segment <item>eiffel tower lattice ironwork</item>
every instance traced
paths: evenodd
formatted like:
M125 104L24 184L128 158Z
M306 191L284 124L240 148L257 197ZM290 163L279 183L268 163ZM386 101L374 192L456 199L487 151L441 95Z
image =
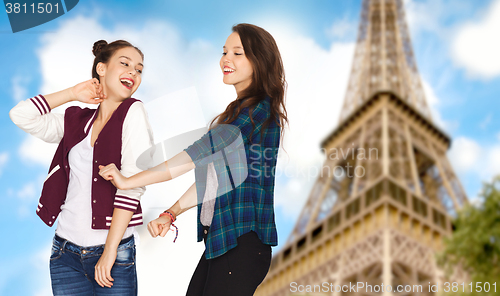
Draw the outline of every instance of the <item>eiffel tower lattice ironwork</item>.
M446 278L435 263L435 253L442 248L443 238L452 233L452 216L469 201L446 156L452 140L434 124L424 94L413 53L402 0L363 0L360 25L350 78L338 126L322 143L326 159L316 182L285 246L273 258L269 273L257 290L255 295L437 295L429 289L429 283L442 285ZM363 283L366 289L338 291L343 285ZM450 278L460 282L468 278L458 267ZM408 285L414 288L410 291L397 292L398 286L407 289ZM382 285L386 285L384 292L375 290ZM388 285L395 290L388 291ZM367 285L373 286L371 292Z

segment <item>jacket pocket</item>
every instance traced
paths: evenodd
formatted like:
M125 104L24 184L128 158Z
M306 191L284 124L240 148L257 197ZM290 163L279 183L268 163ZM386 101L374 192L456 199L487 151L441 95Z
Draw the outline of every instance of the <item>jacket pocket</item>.
M44 182L45 182L56 172L60 169L60 165L57 165L53 168L52 169L47 176Z

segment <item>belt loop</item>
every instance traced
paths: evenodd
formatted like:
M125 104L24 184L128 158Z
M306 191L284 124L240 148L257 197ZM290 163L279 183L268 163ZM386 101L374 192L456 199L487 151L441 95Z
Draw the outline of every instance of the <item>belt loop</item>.
M62 253L64 253L66 244L68 241L65 239L61 249L62 251Z

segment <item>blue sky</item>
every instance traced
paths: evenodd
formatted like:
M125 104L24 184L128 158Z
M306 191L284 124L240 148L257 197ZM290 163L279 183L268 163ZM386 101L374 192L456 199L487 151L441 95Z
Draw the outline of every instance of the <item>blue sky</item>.
M0 52L3 68L0 84L0 130L4 139L0 144L0 195L3 203L0 222L5 239L0 254L0 295L50 295L48 268L49 247L55 229L47 227L35 214L37 201L54 147L37 142L16 127L9 119L8 112L18 101L41 93L57 91L89 78L92 59L90 52L93 42L99 39L127 38L145 52L145 72L142 85L136 97L147 103L163 95L190 87L196 87L199 102L205 120L215 115L234 98L234 90L222 84L218 66L222 46L233 24L247 22L262 26L275 36L283 56L289 86L288 103L291 124L286 145L287 153L279 162L280 167L290 166L299 170L321 165L319 143L337 124L351 62L359 17L360 0L344 1L168 1L82 1L71 11L58 19L23 32L12 34L6 13L0 14ZM500 172L500 122L498 115L500 84L500 43L493 37L500 29L500 1L448 0L405 0L415 55L435 122L453 138L449 157L470 199L476 199L482 183ZM196 243L187 217L178 243L185 249L167 242L148 239L142 230L138 258L143 257L139 278L141 295L149 295L154 277L148 273L156 267L149 264L161 259L186 258L186 268L170 278L180 295L199 256L200 246L188 247ZM281 175L276 180L276 215L280 244L284 244L315 179ZM175 185L148 189L146 206L152 219L162 207L167 207L178 198L185 183L192 182L189 176Z

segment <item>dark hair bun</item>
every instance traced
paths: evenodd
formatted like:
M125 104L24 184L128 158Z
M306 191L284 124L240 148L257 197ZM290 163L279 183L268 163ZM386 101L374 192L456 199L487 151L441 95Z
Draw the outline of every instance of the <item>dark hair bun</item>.
M94 43L92 53L93 51L94 56L98 56L100 54L104 47L108 45L108 43L104 40L99 40Z

